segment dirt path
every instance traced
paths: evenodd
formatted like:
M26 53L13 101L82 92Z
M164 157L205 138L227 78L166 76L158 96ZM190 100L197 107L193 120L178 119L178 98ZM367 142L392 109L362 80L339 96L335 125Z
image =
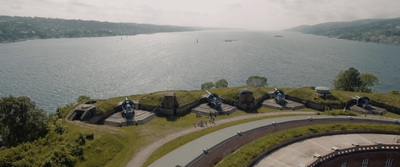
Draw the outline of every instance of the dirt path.
M150 145L140 150L127 165L127 167L143 166L144 162L151 156L154 151L163 145L169 142L170 141L182 136L204 129L205 128L193 128L195 127L188 129L172 134L168 135L167 136L163 138L158 140ZM272 113L254 114L235 117L230 118L221 120L215 120L216 124L221 124L234 121L252 118L258 117L269 116L280 115L301 114L313 114L313 112L306 112L292 111L290 112L280 112Z

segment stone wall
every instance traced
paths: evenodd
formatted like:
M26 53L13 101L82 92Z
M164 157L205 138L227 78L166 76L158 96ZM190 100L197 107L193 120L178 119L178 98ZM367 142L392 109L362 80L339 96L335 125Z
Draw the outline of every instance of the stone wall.
M207 99L206 98L202 98L194 102L179 108L173 109L167 109L155 106L141 105L141 108L142 110L153 111L158 115L156 116L162 116L166 117L171 116L182 116L186 115L190 113L192 109L198 106L203 103L207 103Z
M325 111L326 107L328 107L332 109L343 109L345 107L345 103L333 105L328 105L315 103L310 101L306 101L302 99L296 97L292 97L290 96L286 99L291 100L300 103L304 104L307 108L315 109L316 110L321 111ZM355 104L356 101L354 100L350 100L347 105L347 108L350 105Z
M387 111L400 115L400 108L393 107L385 104L376 102L372 100L370 101L371 105L386 109Z

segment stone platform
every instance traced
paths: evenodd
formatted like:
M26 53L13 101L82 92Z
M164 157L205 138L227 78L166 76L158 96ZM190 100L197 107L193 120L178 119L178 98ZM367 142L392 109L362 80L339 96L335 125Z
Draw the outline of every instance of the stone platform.
M154 113L142 110L135 110L135 115L133 120L127 120L126 118L122 117L122 110L121 112L117 112L106 119L104 123L106 125L117 126L119 127L124 126L141 125L146 123L150 121L156 117L156 116Z
M237 108L233 106L226 104L222 103L221 106L222 110L220 111L217 110L207 105L207 103L204 103L199 106L193 109L192 108L192 113L200 113L204 115L206 115L210 113L210 112L217 115L222 115L231 114L236 111L237 111Z
M356 112L364 114L374 114L385 115L388 111L385 109L378 107L374 106L370 106L372 107L368 109L365 109L356 105L352 105L354 106L349 107L350 110Z
M300 103L285 99L286 103L286 104L282 106L283 105L278 104L275 100L276 99L267 99L269 100L265 100L262 104L263 107L274 109L281 110L297 110L301 109L306 108L305 105Z

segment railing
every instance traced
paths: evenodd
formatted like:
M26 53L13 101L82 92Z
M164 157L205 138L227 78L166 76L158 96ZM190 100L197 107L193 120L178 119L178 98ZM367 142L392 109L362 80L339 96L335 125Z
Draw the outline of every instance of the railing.
M317 157L317 160L316 160L308 165L306 166L309 167L314 167L319 165L323 163L331 160L337 157L342 156L346 156L363 152L371 152L390 151L399 151L400 149L400 145L386 144L381 144L377 143L379 144L373 145L357 146L344 149L341 149L337 151L335 151L326 155Z
M347 118L331 118L313 119L299 120L295 120L284 122L277 123L273 122L272 124L259 127L253 129L245 132L237 132L238 134L227 138L212 147L208 149L203 150L204 153L200 155L184 166L199 166L199 164L208 163L216 163L221 160L227 155L222 154L220 148L224 148L225 146L229 146L226 148L239 148L244 145L259 138L254 134L263 133L263 134L276 132L277 128L281 130L290 129L296 127L298 127L316 124L339 123L349 122L360 123L372 123L395 124L399 124L399 121L382 120L363 118L362 119L358 118L349 117ZM264 156L280 148L304 139L328 135L338 134L359 133L371 133L390 134L388 133L400 134L400 132L375 131L367 130L351 130L349 131L337 131L317 133L312 134L298 137L288 141L283 142L268 149L264 152L260 154L249 162L246 166L251 166L259 160ZM236 150L230 150L232 152ZM225 152L228 150L224 150Z

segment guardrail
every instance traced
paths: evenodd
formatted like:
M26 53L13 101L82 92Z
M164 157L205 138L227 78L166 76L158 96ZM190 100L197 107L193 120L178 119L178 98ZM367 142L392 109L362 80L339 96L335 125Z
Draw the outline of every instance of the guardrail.
M211 166L217 163L223 159L226 155L235 151L239 148L255 140L268 134L288 129L311 125L319 124L342 123L370 123L393 124L399 124L399 121L387 120L383 120L363 118L355 118L351 117L343 118L327 118L313 119L309 117L308 119L288 121L279 123L273 122L272 124L259 127L243 132L238 131L236 135L230 137L224 140L212 147L208 149L204 149L202 154L197 157L190 162L186 166ZM355 131L342 131L326 132L307 135L298 137L288 141L282 142L282 143L270 148L253 159L245 166L251 166L255 164L259 159L272 152L282 147L301 140L308 138L316 137L335 134L356 133L392 133L385 131L370 131L368 130L364 131L359 130ZM400 132L396 133L400 135Z
M386 144L375 144L377 145L373 145L357 146L349 148L343 149L338 150L323 156L317 157L318 159L306 166L309 167L314 167L319 165L323 163L331 160L337 157L341 156L345 156L353 154L355 154L363 152L371 152L390 151L399 151L400 147L400 145Z

